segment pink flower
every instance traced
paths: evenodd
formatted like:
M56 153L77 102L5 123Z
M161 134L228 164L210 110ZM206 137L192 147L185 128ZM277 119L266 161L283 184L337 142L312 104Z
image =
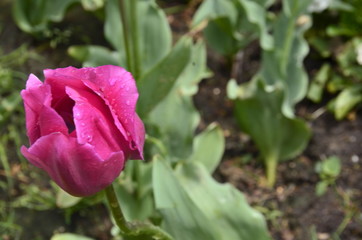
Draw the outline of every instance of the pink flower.
M44 71L45 79L43 84L34 74L30 75L25 88L21 93L25 106L27 134L31 145L28 149L22 145L21 152L32 164L46 171L49 175L62 189L75 196L86 196L94 194L111 184L123 169L127 159L144 159L142 154L144 142L145 132L143 123L135 112L135 108L138 97L138 93L135 82L130 73L120 67L108 65L94 68L82 68L78 69L73 67L61 68L52 70L48 69Z

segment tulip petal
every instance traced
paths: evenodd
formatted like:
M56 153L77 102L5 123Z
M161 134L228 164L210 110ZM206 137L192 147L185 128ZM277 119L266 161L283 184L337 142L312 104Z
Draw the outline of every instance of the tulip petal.
M124 156L122 151L112 153L106 160L102 160L90 144L79 144L75 138L59 133L52 133L52 134L39 138L31 147L27 148L24 145L21 149L22 154L32 163L36 166L45 170L54 181L63 189L70 194L76 196L87 196L92 195L101 190L113 182L116 177L120 174L124 166Z
M111 114L109 109L98 95L78 89L73 89L67 86L66 90L67 94L75 101L75 105L73 109L74 121L76 128L77 137L80 144L89 143L94 146L97 153L103 158L107 158L110 153L120 151L122 148L126 153L128 144L122 135L113 123Z
M21 95L23 99L24 103L25 112L26 118L26 124L27 134L29 138L31 144L35 142L39 138L41 137L41 133L39 125L39 115L44 106L49 107L51 103L52 98L50 88L50 86L42 83L34 74L30 74L26 84L26 89L21 91Z
M94 68L84 68L84 76L82 80L84 84L98 94L110 108L116 126L127 140L128 138L129 146L135 153L131 155L142 158L143 143L142 139L137 139L139 134L144 136L144 127L142 121L136 118L135 109L138 97L138 93L135 82L131 74L122 68L117 66L107 65Z

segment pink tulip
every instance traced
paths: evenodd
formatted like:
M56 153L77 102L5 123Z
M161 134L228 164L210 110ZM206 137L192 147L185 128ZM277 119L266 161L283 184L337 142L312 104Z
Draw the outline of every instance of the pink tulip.
M142 154L144 142L145 132L143 123L135 112L135 108L138 97L138 93L135 82L130 73L120 67L108 65L94 68L82 68L78 69L73 67L61 68L52 70L48 69L44 71L45 79L44 83L31 73L26 85L26 89L21 92L25 107L27 133L31 145L28 149L22 145L21 152L32 164L46 171L53 180L65 191L75 196L89 196L103 189L113 182L123 169L127 159L144 159Z

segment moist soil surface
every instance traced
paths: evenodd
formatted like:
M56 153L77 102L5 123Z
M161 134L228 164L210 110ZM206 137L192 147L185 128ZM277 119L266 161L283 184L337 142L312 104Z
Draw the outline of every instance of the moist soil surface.
M266 186L263 166L258 158L258 151L249 137L241 132L233 116L233 102L226 97L226 85L231 76L229 61L208 49L208 66L215 74L210 78L202 81L194 98L194 102L202 117L199 129L203 129L212 122L217 122L223 129L226 141L226 147L223 159L214 176L219 182L230 182L245 194L250 204L262 212L267 219L270 232L274 239L288 240L297 239L331 239L338 235L340 239L353 240L362 239L362 158L362 111L352 112L346 120L336 121L332 114L324 110L324 104L317 105L306 100L297 106L297 114L308 121L313 133L308 146L302 154L296 158L278 165L277 181L275 187L271 189ZM11 17L9 3L0 3L0 19L2 30L0 34L0 48L7 54L26 42L31 51L36 51L42 58L28 61L21 70L26 73L33 73L41 77L42 69L81 65L67 56L66 51L69 44L86 43L81 35L86 35L93 44L107 44L103 37L102 23L92 15L77 14L81 9L71 9L63 23L55 26L62 30L73 28L73 34L67 41L62 42L55 48L50 48L48 40L38 40L18 30ZM74 232L98 239L110 239L109 231L112 225L103 206L99 204L75 212L66 222L64 210L55 210L37 211L25 208L16 209L15 216L18 225L22 227L21 239L49 239L54 232ZM320 179L315 170L316 163L329 156L338 156L342 163L342 170L334 185L329 187L326 193L319 197L315 194L315 187ZM243 57L239 64L239 72L235 75L239 83L248 81L257 70L259 63L259 49L257 43L252 43L243 52ZM177 38L186 31L195 7L168 17ZM19 192L10 193L0 192L0 197L8 201L12 200ZM305 61L306 65L312 65L316 62L307 57ZM308 71L312 77L318 65ZM172 1L167 6L183 1ZM15 167L19 163L14 160L12 163ZM31 171L39 171L35 168L30 167ZM77 25L86 27L74 29Z

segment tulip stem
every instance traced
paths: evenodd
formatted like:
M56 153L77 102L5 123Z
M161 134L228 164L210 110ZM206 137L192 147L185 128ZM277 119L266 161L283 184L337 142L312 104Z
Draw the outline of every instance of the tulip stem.
M126 55L126 59L127 69L129 71L133 74L134 72L133 57L132 59L131 47L130 42L128 37L129 31L129 25L128 20L126 14L126 9L125 0L120 0L120 13L123 30L123 38Z
M158 227L148 223L138 222L127 222L124 216L116 194L112 184L106 188L105 191L107 199L111 212L116 223L119 228L124 235L125 236L143 237L142 238L148 237L152 236L152 239L165 240L174 240L171 236Z
M105 189L106 195L109 205L111 212L117 225L123 233L128 234L132 231L130 227L123 214L121 207L119 203L115 192L112 184Z
M131 0L130 3L130 10L131 18L130 16L131 36L133 49L133 62L134 72L132 72L133 75L136 81L138 80L140 73L140 69L139 48L139 43L137 15L137 6L138 0Z

